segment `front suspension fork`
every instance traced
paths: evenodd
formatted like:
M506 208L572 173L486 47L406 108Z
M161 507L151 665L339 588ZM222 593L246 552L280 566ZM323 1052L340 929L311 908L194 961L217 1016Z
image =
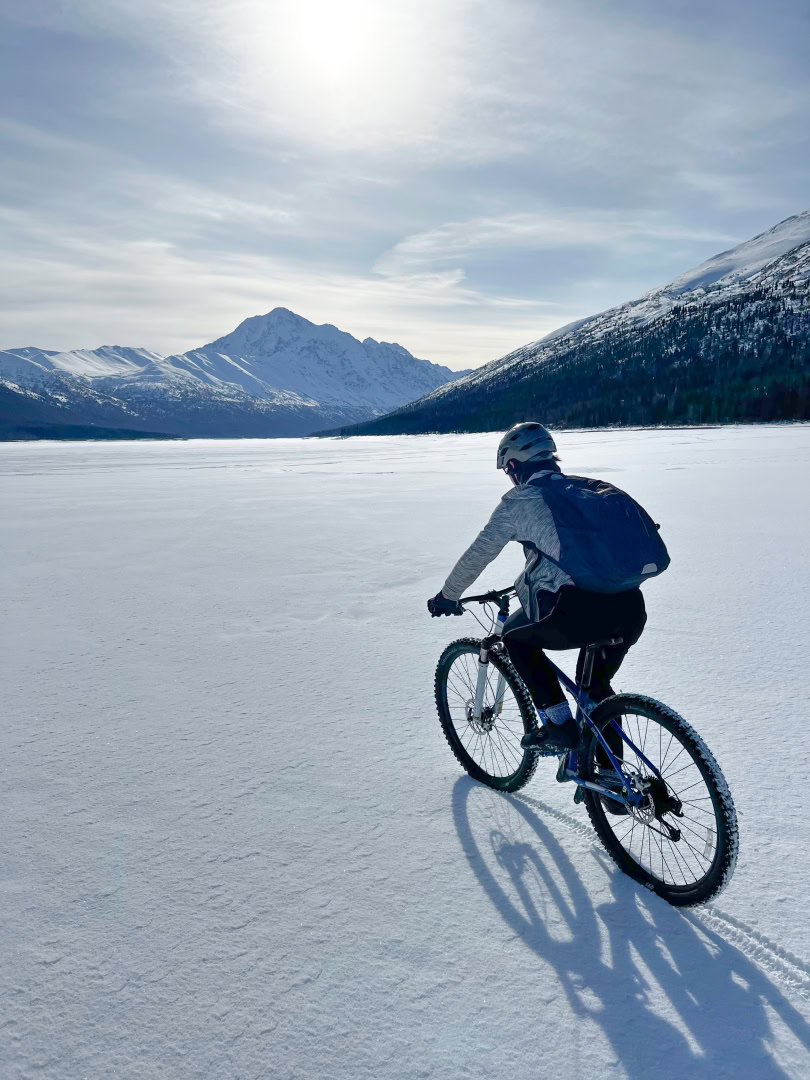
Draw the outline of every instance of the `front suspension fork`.
M489 661L488 656L488 650L482 647L479 657L477 680L473 712L473 717L476 721L480 720L483 712L485 694L487 685ZM496 687L493 708L493 716L498 716L502 714L506 688L506 681L503 673L499 671Z
M479 653L477 680L473 711L473 717L475 721L479 721L482 715L484 700L488 677L488 668L489 664L488 653L488 649L483 643Z
M493 635L481 642L479 656L477 680L473 712L473 720L480 721L483 712L485 693L488 679L489 651L492 644L500 639L508 613L508 603L505 610L501 606L495 625ZM502 713L506 687L506 680L504 674L499 670L493 708L493 715L498 716Z

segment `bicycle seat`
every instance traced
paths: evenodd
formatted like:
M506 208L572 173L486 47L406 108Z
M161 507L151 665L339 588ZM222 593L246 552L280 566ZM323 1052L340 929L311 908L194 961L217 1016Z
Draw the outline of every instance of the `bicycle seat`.
M596 641L591 643L586 646L586 649L598 649L623 643L623 638L619 637L615 637Z

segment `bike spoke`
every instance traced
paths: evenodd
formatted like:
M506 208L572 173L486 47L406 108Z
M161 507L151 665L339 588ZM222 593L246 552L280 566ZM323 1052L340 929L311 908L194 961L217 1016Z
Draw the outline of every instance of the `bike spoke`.
M481 715L477 721L472 717L472 707L475 701L479 667L477 656L464 652L453 664L447 674L446 687L449 715L465 751L488 775L498 778L508 778L522 766L525 753L519 743L524 733L524 723L520 708L508 683L505 686L500 712L496 706L499 671L491 662L486 672Z
M703 879L710 870L717 852L718 838L715 813L711 798L699 790L707 791L706 781L688 746L659 722L643 713L624 711L618 720L634 747L623 744L624 769L643 783L656 784L656 778L642 759L642 754L655 766L669 793L680 802L682 815L671 819L667 810L664 815L679 830L680 838L673 841L660 817L642 821L642 810L628 809L628 817L615 817L606 813L605 819L618 843L639 866L663 883L678 888L691 888ZM678 789L672 781L677 778Z

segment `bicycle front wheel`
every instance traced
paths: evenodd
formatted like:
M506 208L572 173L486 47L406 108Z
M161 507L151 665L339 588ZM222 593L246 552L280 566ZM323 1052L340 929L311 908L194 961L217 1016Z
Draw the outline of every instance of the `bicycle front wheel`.
M490 650L482 712L477 720L473 714L479 667L480 642L470 637L452 642L443 652L436 670L435 693L440 722L446 738L456 758L471 777L501 791L515 791L523 787L533 775L538 756L520 746L521 737L536 726L536 713L528 691L506 655L498 649ZM499 684L503 686L503 696L498 698Z
M647 794L641 806L617 810L620 805L587 790L583 796L592 824L609 854L621 869L676 906L700 904L716 896L731 878L738 852L738 828L734 804L723 774L705 743L685 720L661 703L643 696L624 694L607 699L591 717L611 746L619 739L613 724L618 723L635 746L657 770L658 776L634 749L622 741L623 768ZM582 778L616 788L617 777L594 734L580 762Z

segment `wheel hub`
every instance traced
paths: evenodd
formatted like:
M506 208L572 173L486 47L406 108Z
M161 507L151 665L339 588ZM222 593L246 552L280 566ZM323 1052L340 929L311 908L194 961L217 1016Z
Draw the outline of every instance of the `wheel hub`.
M682 817L683 812L681 803L669 790L664 780L654 776L646 778L645 783L655 807L655 817L661 820L665 814L671 814Z
M475 731L480 734L486 734L491 732L495 723L494 707L487 707L483 709L481 715L477 720L474 716L474 702L470 699L466 704L466 718L469 725Z
M649 825L656 819L662 822L667 827L668 831L675 832L663 819L664 815L671 814L678 816L683 816L681 804L670 792L665 782L661 778L654 776L643 776L637 773L630 776L631 787L644 797L638 805L629 805L630 812L640 822Z

